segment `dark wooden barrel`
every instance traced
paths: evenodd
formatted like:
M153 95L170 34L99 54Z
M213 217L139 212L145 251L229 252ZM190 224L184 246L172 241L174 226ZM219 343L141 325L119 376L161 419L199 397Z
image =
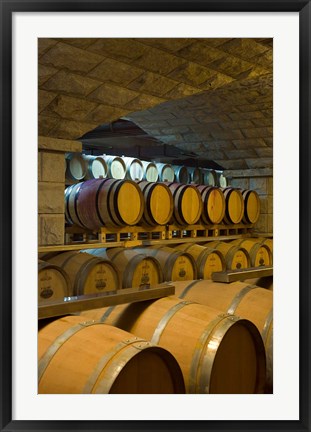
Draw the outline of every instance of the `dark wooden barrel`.
M137 183L143 193L144 199L144 211L142 219L142 224L146 224L150 226L162 225L166 225L171 220L173 213L173 197L171 192L169 188L163 183L158 183L152 182L142 181Z
M67 180L70 182L76 182L81 180L85 178L86 172L86 167L81 153L66 153L66 171L65 175Z
M177 360L183 373L187 393L204 393L237 394L262 393L264 390L266 370L265 363L265 351L261 336L255 325L249 321L232 315L224 314L214 308L187 301L181 301L173 297L167 297L155 301L141 302L84 312L89 319L95 319L120 328L152 341L169 350Z
M51 264L61 267L67 274L70 280L72 289L70 296L76 296L90 294L97 294L107 292L114 292L120 288L120 283L117 268L110 261L81 252L70 251L55 255L51 257L47 257L46 261Z
M38 260L38 303L41 304L52 301L58 301L62 302L64 298L69 296L71 291L70 280L66 272L60 267L44 261L42 260Z
M202 221L206 224L218 224L222 222L225 212L226 207L225 200L223 193L221 189L213 186L200 185L196 187L201 194L203 204L201 217Z
M201 195L196 187L192 185L186 185L178 183L166 183L170 189L172 193L174 202L173 218L176 223L182 226L195 224L200 219L203 205Z
M203 176L201 168L197 167L188 167L188 171L190 175L190 181L195 184L203 184Z
M65 201L66 217L81 227L93 230L97 229L102 226L115 227L130 225L136 225L141 219L144 209L144 202L142 192L136 183L129 180L101 179L95 179L83 182L75 186L65 193Z
M161 267L157 259L148 255L129 248L100 248L96 249L90 249L86 250L88 253L112 262L117 270L122 284L122 288L128 288L133 287L146 288L157 285L163 282L163 275Z
M243 197L239 189L235 189L231 187L226 188L222 189L225 198L226 206L225 214L223 219L226 224L237 224L241 222L244 214L244 202Z
M266 351L267 363L267 390L271 392L273 379L273 348L271 342L273 331L273 293L267 289L261 288L255 285L241 282L236 282L228 284L196 280L197 281L177 282L174 283L176 296L181 299L195 302L218 309L226 313L231 313L247 319L254 323L262 336Z
M38 334L38 394L154 394L185 393L185 389L182 372L174 356L167 350L122 330L99 322L90 321L82 316L66 316L55 320L41 327Z
M195 260L198 272L198 278L207 279L211 278L212 273L225 271L226 265L224 258L221 252L215 249L206 247L199 245L190 243L186 243L175 246L175 250L176 249L189 253L193 258Z
M192 275L197 275L197 268L196 263L192 256L186 252L180 251L169 247L158 245L147 247L138 247L134 248L141 253L145 254L150 257L154 257L159 263L163 272L165 282L166 281L183 280L187 280L191 279L196 278L196 276L192 277Z
M190 183L191 180L191 176L186 166L180 166L174 165L172 166L175 172L175 181L181 183L186 184Z
M250 259L249 254L246 249L232 245L234 244L218 241L214 241L212 242L208 242L203 245L207 247L214 248L222 253L224 257L226 263L227 269L233 270L237 269L250 268Z

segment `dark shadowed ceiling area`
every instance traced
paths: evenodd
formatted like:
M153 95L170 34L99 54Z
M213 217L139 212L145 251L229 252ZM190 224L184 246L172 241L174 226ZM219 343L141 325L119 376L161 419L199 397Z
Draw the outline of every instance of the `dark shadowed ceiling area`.
M142 157L163 160L176 157L185 159L194 157L202 162L208 161L226 169L264 168L272 167L273 125L272 39L39 39L38 49L39 59L39 135L70 139L84 138L84 142L105 147L113 154L114 149L124 153L135 152Z

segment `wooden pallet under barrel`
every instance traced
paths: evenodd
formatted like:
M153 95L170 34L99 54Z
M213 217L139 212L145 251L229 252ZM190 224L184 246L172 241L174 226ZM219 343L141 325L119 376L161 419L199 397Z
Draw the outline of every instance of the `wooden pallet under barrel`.
M223 224L211 225L203 225L199 224L186 226L183 227L175 225L168 225L166 235L166 239L183 238L197 238L204 237L204 238L225 236L251 234L254 226L253 224L244 224L235 224L227 225Z

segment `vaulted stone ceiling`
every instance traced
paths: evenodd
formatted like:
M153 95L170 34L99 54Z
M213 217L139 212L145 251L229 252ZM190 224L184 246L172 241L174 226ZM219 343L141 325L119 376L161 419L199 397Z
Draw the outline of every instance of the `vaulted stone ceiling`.
M127 118L136 123L151 135L166 143L195 152L201 156L214 160L226 169L235 169L272 166L272 39L215 39L39 39L38 49L39 57L39 134L61 138L75 139L100 125L121 118Z

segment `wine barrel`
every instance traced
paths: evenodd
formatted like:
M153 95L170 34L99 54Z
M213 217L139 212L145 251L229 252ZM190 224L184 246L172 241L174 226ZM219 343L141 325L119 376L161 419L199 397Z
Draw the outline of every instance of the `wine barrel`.
M267 389L272 390L273 372L273 351L271 341L273 330L273 294L272 292L254 285L241 282L236 282L228 284L218 283L210 281L205 281L195 280L197 281L178 282L174 283L175 289L175 294L178 298L190 301L194 301L207 306L213 307L227 313L231 313L247 319L255 324L262 336L266 351L267 363Z
M145 203L144 207L144 211L142 219L142 223L150 226L161 225L166 225L171 220L173 213L173 197L171 192L169 188L163 183L158 183L143 181L137 183L143 194Z
M264 245L269 249L271 256L270 255L271 260L271 265L273 262L273 240L272 238L260 237L256 238L256 237L254 238L250 238L246 239L256 244Z
M273 276L266 276L268 277L263 277L250 279L246 279L242 282L249 284L249 285L252 284L257 286L263 288L273 291Z
M173 216L174 221L178 224L182 226L187 225L193 225L200 219L203 205L201 195L196 187L192 185L185 185L178 183L166 183L172 192L174 205Z
M175 246L175 250L176 249L189 253L193 258L195 260L198 272L198 278L203 279L210 279L212 273L225 271L226 267L226 264L223 256L218 250L190 243L186 243Z
M216 186L217 184L217 175L215 171L213 170L204 170L204 173L203 184L210 186Z
M148 247L136 247L135 250L148 256L156 258L160 265L164 276L164 281L187 280L196 278L196 276L192 277L192 275L197 275L197 270L196 263L192 256L186 252L178 251L172 248L159 245L155 245Z
M129 248L101 248L97 249L89 249L85 251L91 254L103 258L112 262L118 270L118 273L122 282L122 288L128 288L132 287L147 288L163 282L163 275L161 267L158 261L154 258L145 254Z
M200 185L196 187L201 194L203 204L201 217L203 222L206 224L218 224L222 222L225 212L226 205L225 204L225 199L222 190L219 188L211 186Z
M74 186L70 190L65 192L65 202L66 216L76 224L84 228L95 230L102 226L115 227L130 225L136 225L140 220L143 214L144 208L144 202L142 192L135 182L128 180L102 179L89 180Z
M229 187L222 189L225 198L226 204L226 208L224 218L224 222L228 224L237 224L241 222L244 214L244 202L243 197L240 190Z
M135 334L139 337L143 337L169 350L177 360L183 373L187 393L244 394L263 392L265 383L265 352L261 336L255 325L249 321L232 315L223 314L210 307L187 301L181 301L173 297L166 297L155 301L140 302L83 312L90 319L97 319Z
M76 296L90 294L94 294L110 292L114 292L119 289L120 285L117 269L110 261L95 257L87 253L71 251L45 258L49 263L61 267L66 272L70 280L72 289L70 296Z
M219 173L217 177L217 181L218 185L222 188L226 188L228 186L228 182L226 177L222 174L224 173Z
M130 157L124 157L123 155L122 159L124 160L126 167L126 178L130 180L137 181L139 181L143 179L144 174L144 170L142 162L139 159Z
M144 172L143 180L145 180L149 182L157 182L159 178L159 175L157 167L155 163L146 161L142 161Z
M163 182L173 182L175 178L175 174L174 170L170 164L162 163L156 163L159 175L159 180Z
M57 266L41 260L38 260L38 303L41 304L48 301L63 301L65 297L68 297L71 291L70 282L69 278L66 272L61 268Z
M227 243L218 241L208 242L203 245L212 248L214 248L222 253L224 257L226 263L227 269L231 270L249 268L250 266L250 259L249 254L246 249L232 245L231 243Z
M75 182L81 180L85 177L86 173L86 169L85 164L83 157L81 153L66 153L66 174L65 172L66 179L70 182L74 181Z
M65 221L66 223L71 225L75 223L76 223L78 226L79 222L77 218L74 223L73 219L75 219L75 213L74 211L72 217L70 213L70 208L74 208L74 203L73 199L75 195L75 192L71 193L74 188L76 192L81 187L82 183L77 183L66 188L64 192L64 198L65 206L64 204L65 214Z
M203 176L201 168L195 167L188 167L188 171L190 175L190 180L191 182L199 185L199 184L203 184Z
M268 266L272 265L272 255L270 249L265 244L261 244L258 242L254 242L250 240L246 239L236 239L231 242L233 245L244 248L248 251L250 258L250 263L252 267Z
M180 166L174 165L171 167L173 167L175 174L175 181L181 183L186 184L190 183L191 179L191 177L186 166Z
M108 173L108 169L107 164L105 160L102 156L84 155L82 155L86 168L86 172L85 179L106 178Z
M117 156L107 155L103 155L108 167L108 177L120 180L124 179L126 175L126 166L124 161L121 157Z
M40 327L38 337L38 380L39 394L154 394L185 393L185 388L182 373L177 361L170 352L147 341L122 330L99 322L87 321L83 316L65 316Z
M260 214L260 200L259 196L256 191L252 190L241 190L242 195L244 202L244 212L243 219L242 219L244 223L249 223L254 224L258 221Z

